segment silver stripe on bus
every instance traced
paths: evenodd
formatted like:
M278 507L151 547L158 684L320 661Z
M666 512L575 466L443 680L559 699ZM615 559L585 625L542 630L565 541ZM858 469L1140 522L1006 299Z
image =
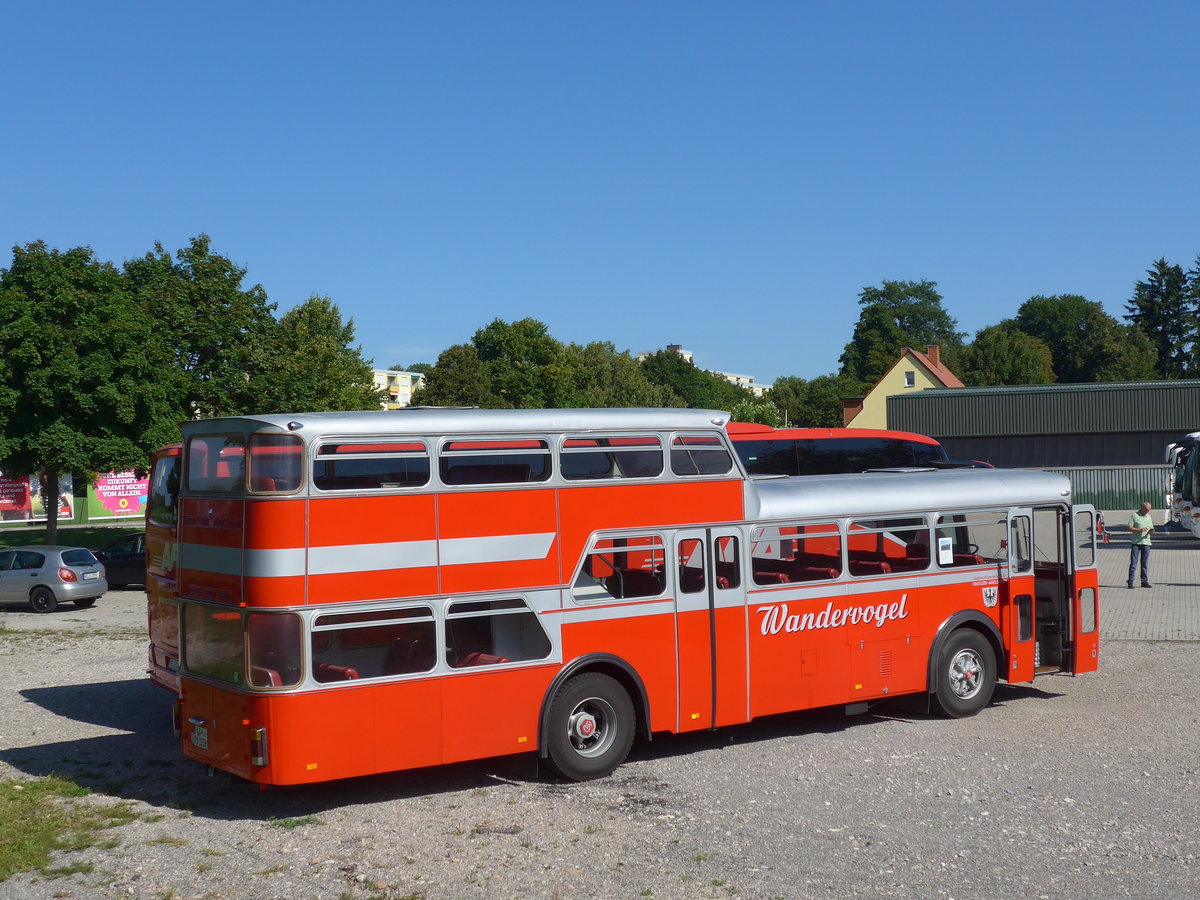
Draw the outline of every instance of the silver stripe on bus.
M446 539L439 540L442 565L460 565L464 564L544 559L548 554L556 533L539 533Z
M436 542L432 540L378 543L355 545L309 547L309 575L321 575L427 567L436 565Z
M530 534L413 541L314 547L307 549L308 575L324 575L436 566L440 552L442 565L457 565L545 559L555 538L554 532ZM181 548L181 567L193 571L252 577L282 577L304 575L306 551L302 548L244 550L196 544L184 544Z

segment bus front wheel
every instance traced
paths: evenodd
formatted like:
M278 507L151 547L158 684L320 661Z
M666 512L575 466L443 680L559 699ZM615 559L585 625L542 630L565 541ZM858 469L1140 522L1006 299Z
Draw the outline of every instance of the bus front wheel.
M995 655L991 645L985 636L970 628L962 628L950 635L940 653L935 673L935 695L940 707L949 718L961 718L974 715L987 706L993 696L997 675Z
M604 674L592 672L577 676L566 682L554 697L548 719L548 750L550 762L561 775L572 780L585 781L605 776L613 772L626 758L634 737L635 719L633 705L628 695L619 683Z

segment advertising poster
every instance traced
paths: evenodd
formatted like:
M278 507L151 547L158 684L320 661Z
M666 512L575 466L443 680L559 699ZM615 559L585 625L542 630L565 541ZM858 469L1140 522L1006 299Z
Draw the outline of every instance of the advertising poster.
M18 521L39 522L46 520L47 499L44 485L37 476L11 476L0 474L0 522ZM72 496L73 481L71 474L67 473L59 476L59 503L58 520L62 522L74 520L74 500Z
M99 475L94 485L88 486L88 521L108 519L139 518L144 516L148 490L148 477L138 477L133 471L116 473L104 473Z
M0 521L27 521L32 520L32 498L30 477L16 477L0 474Z

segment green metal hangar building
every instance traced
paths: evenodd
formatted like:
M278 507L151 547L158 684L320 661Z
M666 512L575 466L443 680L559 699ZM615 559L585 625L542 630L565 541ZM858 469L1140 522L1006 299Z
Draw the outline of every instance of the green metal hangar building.
M1029 468L1062 471L1071 476L1078 502L1091 502L1103 509L1130 509L1146 498L1156 507L1162 505L1170 470L1165 464L1165 447L1188 432L1200 430L1200 381L1147 382L932 389L887 398L888 428L923 433L939 440L952 458L983 460L998 467Z

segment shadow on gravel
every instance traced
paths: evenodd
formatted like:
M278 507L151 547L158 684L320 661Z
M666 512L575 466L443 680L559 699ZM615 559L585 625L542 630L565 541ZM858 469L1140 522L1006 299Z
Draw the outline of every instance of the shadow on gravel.
M114 734L0 750L0 760L33 777L60 774L83 786L112 797L189 810L196 815L219 820L258 820L314 815L344 807L471 790L508 782L544 782L546 791L567 791L571 785L557 780L533 753L305 786L265 788L220 774L210 778L204 766L180 756L179 744L170 727L171 696L144 680L23 690L22 697L57 716L123 732ZM815 734L836 734L850 729L878 727L886 721L908 721L918 724L938 718L924 712L923 696L891 699L862 715L846 716L839 707L768 716L748 724L683 735L656 735L654 741L635 743L630 760L652 760L747 744ZM997 685L994 705L1030 699L1052 699L1060 695L1032 685Z

